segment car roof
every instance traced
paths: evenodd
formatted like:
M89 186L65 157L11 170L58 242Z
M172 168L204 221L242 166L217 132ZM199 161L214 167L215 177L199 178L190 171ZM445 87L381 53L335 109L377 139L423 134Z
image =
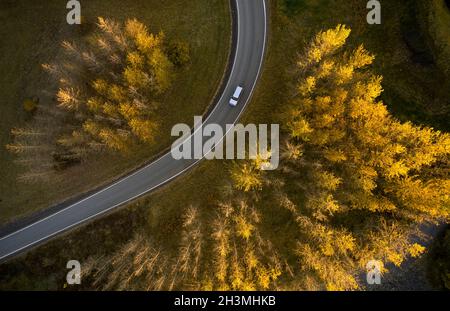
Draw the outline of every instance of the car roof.
M237 98L238 97L239 97L243 89L242 87L238 86L237 87L233 95L233 97Z

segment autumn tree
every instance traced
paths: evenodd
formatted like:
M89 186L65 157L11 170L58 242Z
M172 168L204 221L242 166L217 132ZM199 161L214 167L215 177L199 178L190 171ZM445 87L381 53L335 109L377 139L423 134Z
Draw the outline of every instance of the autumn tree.
M244 161L230 168L230 176L235 188L248 193L261 192L266 200L272 201L288 213L296 225L284 234L296 237L296 246L289 252L298 259L298 266L290 270L295 276L289 288L307 289L350 290L360 288L354 272L364 268L371 259L383 261L385 268L389 263L399 266L407 256L417 257L425 251L424 247L411 241L411 236L420 235L418 223L448 218L449 212L449 198L448 157L450 150L450 138L447 134L428 128L400 122L390 115L386 107L379 99L382 92L382 77L373 74L370 67L375 58L362 45L350 50L345 45L351 30L339 24L336 28L318 33L307 47L297 63L295 90L283 116L284 131L281 169L274 173L264 173L258 170L253 161ZM263 181L271 179L282 181L269 183Z
M156 119L153 113L156 107L154 98L166 90L170 86L172 64L164 53L164 33L154 35L150 33L145 25L135 19L127 20L123 26L109 19L98 18L98 31L95 35L92 43L84 50L69 42L63 42L63 46L68 56L75 60L69 69L59 64L45 66L60 79L60 87L57 96L60 107L73 112L80 124L79 128L59 142L63 146L77 153L77 148L82 145L88 148L92 144L101 144L110 149L125 152L134 139L143 142L152 143L157 125Z
M259 227L261 219L256 209L239 198L225 203L218 203L216 210L209 213L201 212L197 206L191 206L184 210L180 230L179 240L175 249L168 249L163 241L156 241L153 237L141 232L111 255L90 260L88 275L93 281L92 286L105 290L228 290L265 290L277 287L277 281L283 269L283 265L272 243L263 237Z
M181 67L187 64L190 60L190 51L189 46L187 43L180 41L174 41L169 44L167 51L168 55L168 56L172 63L177 66Z
M145 234L141 232L135 235L135 237L121 247L120 249L110 256L98 258L92 258L89 261L89 270L84 272L89 276L93 276L94 281L92 285L100 289L107 290L160 290L165 289L170 280L167 274L169 270L169 260L161 248Z
M211 250L214 260L210 265L212 268L205 270L210 273L206 276L204 285L202 289L211 290L265 290L275 287L282 270L282 265L277 253L273 247L271 242L263 237L259 229L259 225L261 220L258 211L243 200L237 200L224 203L220 203L215 219L212 224L213 249Z
M261 170L261 158L231 163L219 203L187 209L180 227L180 238L176 254L169 263L164 265L168 281L163 289L243 290L287 289L292 290L356 290L362 286L357 277L371 260L381 260L382 273L387 273L390 265L400 266L406 258L419 256L427 250L412 238L421 236L420 223L448 220L450 192L449 166L450 138L447 134L409 123L401 123L391 115L379 98L382 93L382 78L374 74L370 67L375 58L362 45L353 49L345 46L351 30L339 24L335 29L319 32L307 47L296 65L295 78L295 89L281 120L284 126L280 169L272 172Z
M206 246L205 231L198 207L194 206L190 206L184 213L180 240L176 257L171 269L171 281L169 287L170 290L178 288L181 288L181 284L185 284L185 289L188 285L192 289L198 289L202 281L202 277L204 260L204 253Z
M231 170L231 177L233 181L235 188L242 191L247 192L254 190L261 190L263 183L263 173L255 163L250 161L248 162L235 162Z
M297 170L307 169L308 177L317 184L311 190L308 206L316 219L323 220L341 211L356 210L385 213L400 213L403 217L422 220L421 216L437 216L448 215L445 207L448 202L449 181L447 176L439 176L442 166L447 163L450 150L450 136L431 129L417 126L410 123L401 123L391 116L382 102L378 100L382 92L382 77L374 75L368 68L375 58L361 46L351 51L343 50L345 42L351 31L343 25L334 29L319 33L310 45L298 65L300 77L296 97L291 102L286 118L286 128L289 133L289 143L302 151L301 159L286 161Z
M142 232L137 233L134 237L113 254L102 258L94 258L94 263L87 274L94 279L93 286L103 290L174 290L182 288L197 289L201 286L201 273L203 273L203 250L205 242L202 226L202 222L197 207L190 206L184 213L180 239L174 255L170 256L168 249L163 247L160 242Z
M230 168L230 175L233 187L237 190L245 192L251 192L255 190L262 190L263 185L267 185L271 183L270 179L267 176L264 169L268 166L270 166L270 151L268 151L264 154L257 152L253 159L250 159L250 161L234 161ZM249 153L246 158L250 158Z
M347 27L340 25L335 28L318 33L309 45L297 64L298 79L297 88L284 118L285 128L288 138L285 150L284 171L288 179L301 175L303 179L297 179L297 186L305 196L302 209L290 207L301 229L310 233L310 241L299 243L297 251L303 267L309 267L331 289L346 289L357 288L354 279L344 270L338 271L351 256L358 258L360 267L364 266L370 258L376 258L399 265L407 255L416 255L423 251L420 246L408 243L409 226L413 224L448 216L450 181L445 173L450 149L450 136L432 129L400 122L390 115L386 107L379 99L382 92L382 77L373 74L369 68L375 58L362 45L353 50L344 47L351 30ZM332 277L328 268L334 260L335 273Z
M51 64L44 64L43 67L59 86L56 93L57 109L62 113L58 115L46 113L45 105L38 106L41 111L34 126L47 132L45 141L54 147L51 153L54 166L61 168L70 163L82 161L90 154L105 150L127 154L134 144L153 144L158 126L158 120L154 111L159 106L156 99L170 87L173 66L165 52L164 33L152 34L145 25L135 19L127 20L123 25L112 20L99 17L96 32L85 42L71 42L65 41L61 44L65 54L62 60ZM8 147L12 151L22 155L21 150L32 143L44 144L44 140L32 142L25 136L14 135L17 139ZM53 127L49 130L46 123L53 121ZM39 118L45 120L39 123ZM43 161L50 164L52 161Z

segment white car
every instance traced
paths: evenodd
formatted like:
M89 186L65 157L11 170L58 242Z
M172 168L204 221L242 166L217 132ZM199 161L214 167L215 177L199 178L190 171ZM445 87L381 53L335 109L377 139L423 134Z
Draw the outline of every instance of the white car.
M238 101L243 89L242 87L238 86L235 91L232 97L229 102L230 105L234 107L238 104Z

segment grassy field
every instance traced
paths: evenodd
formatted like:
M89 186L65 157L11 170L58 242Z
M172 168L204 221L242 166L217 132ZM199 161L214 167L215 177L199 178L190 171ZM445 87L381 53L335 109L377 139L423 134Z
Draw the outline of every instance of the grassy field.
M66 22L66 0L54 0L39 2L5 0L0 2L0 19L2 26L0 30L0 70L2 74L0 78L0 91L3 95L0 99L0 224L49 206L67 198L89 190L114 179L119 175L141 165L170 145L173 139L169 136L172 125L181 122L190 124L194 115L202 114L210 104L223 76L229 53L231 29L231 19L228 0L173 0L169 1L151 0L143 1L93 0L82 3L82 13L85 26L69 26ZM190 45L191 62L177 72L175 80L170 91L157 100L162 104L157 112L162 122L154 145L148 148L142 148L126 158L112 155L101 155L89 162L67 170L51 182L27 185L17 183L16 178L21 169L14 162L14 157L5 150L4 146L11 142L10 128L23 126L29 119L21 106L25 98L36 96L42 101L50 100L47 95L41 91L49 89L49 79L41 68L41 64L51 62L60 52L60 41L65 40L78 40L89 34L90 29L94 28L97 16L110 17L120 21L136 17L149 27L152 32L164 31L167 41L177 40L186 41Z
M386 92L384 96L387 105L399 118L419 121L415 115L426 116L429 107L424 104L433 98L435 89L426 87L437 83L442 84L438 76L433 76L433 72L440 69L434 64L418 64L413 60L414 56L404 39L402 33L402 19L412 15L409 1L397 0L383 3L384 23L380 26L368 26L365 21L367 12L364 1L347 1L345 6L339 1L317 0L280 0L271 2L271 36L263 72L255 94L243 118L243 122L264 123L276 122L278 113L282 113L284 104L290 97L290 86L286 83L291 77L291 73L298 56L310 38L319 30L334 27L339 23L344 23L353 28L350 45L364 43L368 49L377 55L376 70L385 76L384 85ZM91 256L106 255L116 250L138 230L143 230L173 251L176 243L179 239L182 211L192 204L213 213L220 196L220 188L227 173L227 164L223 162L204 162L191 172L167 186L120 211L77 230L17 259L0 267L0 275L4 277L0 284L0 288L41 288L62 289L66 272L65 267L67 260L77 258L82 261ZM287 245L293 241L290 236L277 234L280 227L289 225L280 213L264 211L264 215L271 215L270 219L264 220L267 232L276 244ZM439 128L443 127L438 118L430 117L427 122ZM263 208L270 209L270 202L266 202ZM425 78L430 80L426 85L422 84Z

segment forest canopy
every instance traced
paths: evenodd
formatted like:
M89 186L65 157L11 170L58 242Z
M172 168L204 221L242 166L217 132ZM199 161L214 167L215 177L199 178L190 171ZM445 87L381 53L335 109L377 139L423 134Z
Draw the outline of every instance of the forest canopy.
M113 257L94 260L90 272L97 286L107 289L132 289L281 290L354 290L362 287L356 276L372 260L381 261L383 274L390 265L400 266L406 258L419 256L427 250L412 238L420 235L419 224L448 219L450 194L449 163L450 135L428 128L400 122L390 115L386 107L379 99L382 92L382 77L374 74L371 66L375 57L362 46L352 49L345 45L352 30L342 24L333 29L319 32L311 41L295 66L291 101L282 104L285 110L280 119L284 129L284 145L280 169L272 172L262 171L255 161L241 161L229 166L229 176L223 182L217 201L185 209L174 257L165 243L141 233L124 245ZM127 274L114 273L127 266Z

